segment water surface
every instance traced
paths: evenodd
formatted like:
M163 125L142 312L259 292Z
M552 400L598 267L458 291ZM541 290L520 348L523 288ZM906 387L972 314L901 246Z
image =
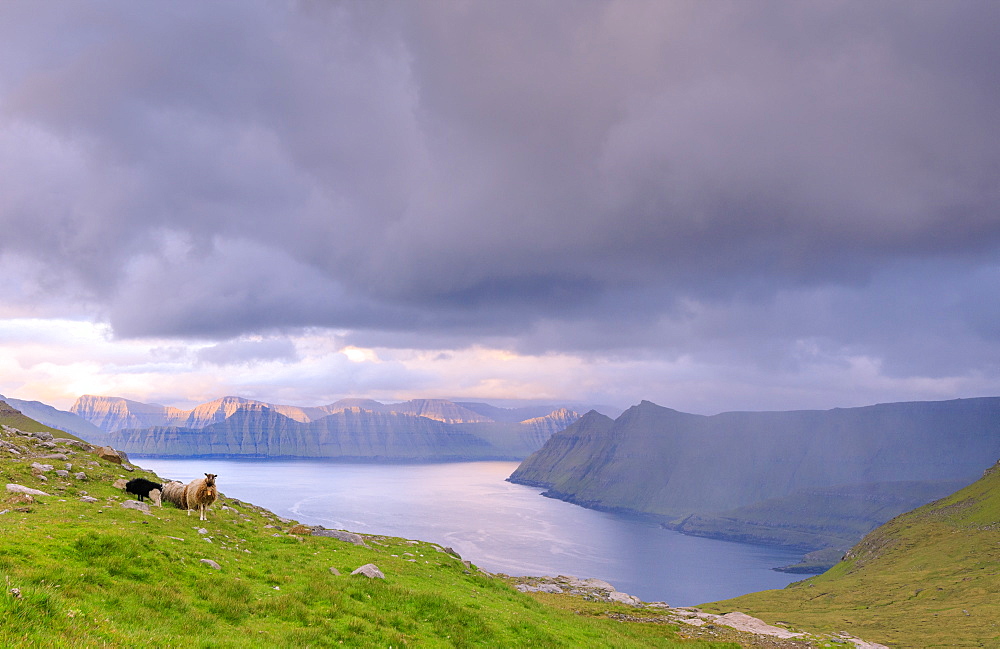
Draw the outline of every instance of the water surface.
M802 577L776 572L770 568L796 562L801 556L781 549L686 536L635 518L592 510L541 496L541 489L506 482L517 462L476 462L417 464L362 464L304 460L135 459L139 465L154 471L162 478L188 481L207 472L218 474L218 487L225 495L259 505L306 524L434 542L452 548L485 570L516 575L569 575L600 578L645 601L663 601L676 606L693 605L766 589L780 588Z

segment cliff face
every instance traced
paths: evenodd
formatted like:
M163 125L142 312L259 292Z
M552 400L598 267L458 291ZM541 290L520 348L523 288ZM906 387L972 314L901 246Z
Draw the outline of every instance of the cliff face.
M118 429L108 435L107 443L128 453L165 456L215 455L265 457L321 457L379 460L522 459L542 445L549 436L577 418L577 414L564 409L554 411L550 415L519 423L499 423L448 402L420 401L386 405L366 400L348 400L320 408L273 407L259 402L229 397L206 404L186 413L181 425L163 425ZM448 422L432 418L428 414L453 421ZM399 410L426 413L418 415Z
M268 407L244 407L222 421L197 429L178 427L160 427L120 430L109 435L109 444L130 453L163 456L186 456L203 455L259 457L312 457L383 460L488 459L502 455L489 442L451 425L423 417L349 409L309 422L298 422Z
M548 486L553 496L591 507L639 512L671 518L695 512L719 512L770 499L786 497L799 490L842 485L910 481L972 481L1000 455L1000 398L885 404L861 408L820 411L726 413L710 417L681 413L644 401L610 423L588 414L573 426L551 437L544 447L523 462L510 480Z

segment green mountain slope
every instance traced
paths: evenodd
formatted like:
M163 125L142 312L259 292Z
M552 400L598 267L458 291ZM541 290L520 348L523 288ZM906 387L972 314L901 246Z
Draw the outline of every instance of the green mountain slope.
M0 394L0 401L5 401L9 405L35 421L45 425L71 434L77 437L96 443L102 442L105 432L88 421L72 413L60 410L38 401L29 401L7 398Z
M0 401L0 425L12 427L27 432L44 432L52 434L53 436L71 439L80 439L72 434L40 423L26 416L17 409L11 406L6 401Z
M358 537L362 545L320 535L251 504L220 496L204 522L167 504L145 512L122 506L135 501L112 483L140 476L158 480L152 472L129 471L76 446L58 441L57 450L69 460L43 458L53 452L39 439L10 430L0 430L0 473L5 483L43 491L41 496L0 490L0 647L264 647L287 646L340 647L693 647L736 648L734 643L682 641L671 625L624 621L635 609L621 604L575 599L562 606L515 590L504 579L491 576L433 544L383 536ZM350 574L365 564L376 564L385 579ZM22 430L34 427L21 418Z
M975 483L947 497L900 516L871 532L846 555L843 561L824 574L790 585L787 589L762 592L704 606L707 611L742 611L772 622L780 621L817 630L841 630L895 647L1000 647L1000 462Z

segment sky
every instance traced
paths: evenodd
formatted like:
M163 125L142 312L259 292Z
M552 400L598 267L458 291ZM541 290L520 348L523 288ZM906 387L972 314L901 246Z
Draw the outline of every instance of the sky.
M104 394L183 407L230 395L296 405L322 405L344 397L468 399L502 404L537 400L630 406L644 399L691 413L847 407L883 402L1000 395L1000 3L988 1L548 0L377 2L23 2L0 0L0 394L68 408L81 394Z

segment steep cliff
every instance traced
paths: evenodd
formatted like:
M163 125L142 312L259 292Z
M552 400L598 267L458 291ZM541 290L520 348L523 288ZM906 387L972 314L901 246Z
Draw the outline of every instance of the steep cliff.
M483 459L503 456L490 443L457 427L423 417L349 409L309 422L298 422L268 407L248 405L241 408L225 420L197 429L178 427L160 427L118 430L109 435L109 443L116 448L138 455L169 456L191 456L206 455L240 457L313 457L399 461L408 460Z
M577 420L578 414L562 407L543 416L519 422L499 422L447 400L414 400L390 405L367 399L346 399L321 407L301 407L270 404L236 397L224 397L187 411L111 397L82 396L73 407L81 414L113 431L105 440L130 453L179 456L194 455L276 456L366 458L452 459L459 458L522 459L539 448L555 432Z
M130 428L167 425L184 421L190 413L178 409L157 404L149 404L116 397L85 395L77 399L69 411L108 432L122 428Z
M544 447L524 461L510 480L548 486L549 495L594 508L639 512L673 518L695 512L718 512L790 495L798 490L841 485L904 481L973 481L1000 453L1000 397L939 402L900 403L824 411L761 412L726 413L710 417L682 413L644 401L610 423L598 420L590 413L573 426L553 436ZM582 430L583 425L595 425L594 430Z

